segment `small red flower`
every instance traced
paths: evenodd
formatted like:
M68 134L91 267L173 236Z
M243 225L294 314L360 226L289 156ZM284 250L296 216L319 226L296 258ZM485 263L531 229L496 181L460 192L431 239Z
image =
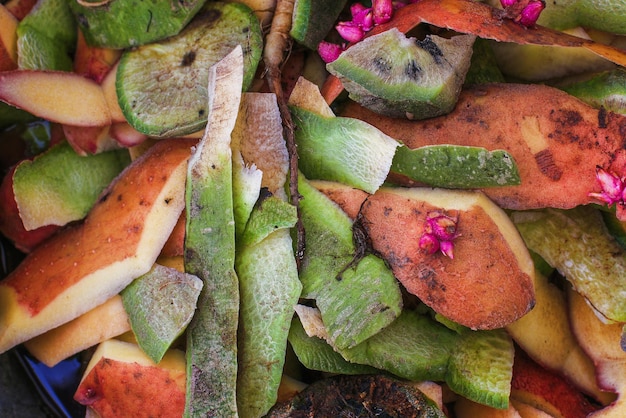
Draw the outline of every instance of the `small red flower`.
M378 25L384 23L388 22L391 18L393 13L393 7L392 0L373 0L372 4L373 14L374 23Z
M596 172L596 177L601 187L601 192L599 193L591 192L589 196L605 203L610 206L616 203L624 203L625 191L626 193L624 178L621 178L615 174L607 171L600 167L597 167Z
M453 218L439 212L432 212L427 215L424 227L424 232L420 238L419 247L427 253L432 254L440 250L445 255L452 259L454 256L453 251L454 247L453 240L459 236L457 229L458 218Z
M519 23L527 27L531 27L535 25L541 13L545 7L545 1L541 0L536 0L529 2L529 4L523 8L519 17Z
M341 53L342 53L343 49L340 45L331 43L323 41L318 45L318 53L324 62L328 63L333 61L337 59Z

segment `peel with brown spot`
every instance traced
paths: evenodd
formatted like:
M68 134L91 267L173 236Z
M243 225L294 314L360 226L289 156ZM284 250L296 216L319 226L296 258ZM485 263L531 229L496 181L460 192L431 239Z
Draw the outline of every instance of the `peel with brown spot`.
M140 158L136 160L104 191L99 200L82 223L66 228L36 248L0 285L0 353L16 345L73 319L116 295L135 278L148 271L155 261L184 209L184 193L187 162L195 140L174 139L159 142Z
M488 84L469 88L463 91L453 112L447 115L423 121L412 121L383 117L356 105L350 106L340 115L364 120L412 149L427 145L448 144L483 147L489 150L504 149L512 155L518 167L521 181L521 185L485 188L484 192L502 208L521 210L546 207L565 208L591 203L590 192L600 192L600 187L596 180L596 167L600 166L621 176L626 175L624 136L626 129L626 116L595 109L562 91L546 85ZM408 185L408 180L392 173L390 178L395 182Z
M382 188L364 201L363 194L347 187L325 183L314 183L318 188L342 207L355 207L358 201L362 203L358 219L371 241L372 249L388 262L397 278L407 290L446 318L472 329L493 329L502 327L516 320L528 312L534 304L534 267L528 251L514 226L504 212L480 192L458 191L424 188ZM436 211L458 216L457 230L460 235L454 241L454 259L449 258L440 253L428 254L420 249L419 240L424 231L424 224L428 213Z

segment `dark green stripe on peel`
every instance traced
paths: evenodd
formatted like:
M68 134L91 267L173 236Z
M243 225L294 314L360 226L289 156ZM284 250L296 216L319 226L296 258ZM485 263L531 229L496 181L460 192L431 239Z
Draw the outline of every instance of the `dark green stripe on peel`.
M503 150L490 151L484 148L478 147L450 145L435 145L411 149L404 146L398 147L391 166L391 172L403 175L414 181L437 187L458 188L476 188L517 185L521 182L516 163L510 154Z

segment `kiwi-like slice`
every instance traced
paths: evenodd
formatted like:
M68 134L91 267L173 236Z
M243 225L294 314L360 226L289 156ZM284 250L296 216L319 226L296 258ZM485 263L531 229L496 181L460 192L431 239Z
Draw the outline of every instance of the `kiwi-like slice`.
M205 0L159 1L99 0L69 0L69 5L78 22L88 44L94 46L120 49L137 46L166 38L178 34L200 9L205 4Z
M119 104L127 121L137 130L149 136L161 138L186 135L203 129L207 121L207 87L210 67L223 58L238 45L242 46L244 57L244 71L243 90L247 89L252 81L262 54L263 40L259 21L249 7L238 3L208 2L181 33L172 38L126 51L121 56L117 72L116 87Z
M423 119L448 113L454 107L471 61L473 43L475 39L475 35L459 35L448 38L435 35L428 35L423 39L410 38L395 28L367 38L344 51L337 60L327 64L327 70L341 80L351 99L375 112L393 117L406 117L410 119Z

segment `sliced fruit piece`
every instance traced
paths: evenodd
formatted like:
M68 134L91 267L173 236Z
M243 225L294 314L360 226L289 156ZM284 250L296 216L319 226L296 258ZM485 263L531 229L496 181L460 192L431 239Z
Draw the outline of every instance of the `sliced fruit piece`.
M90 407L102 418L121 416L182 416L184 408L185 390L185 366L184 353L177 350L170 350L157 365L149 359L136 344L113 340L109 340L100 344L92 357L74 394L74 399L81 404Z
M32 70L46 70L71 71L73 66L72 59L76 44L77 32L76 22L70 10L68 2L63 0L39 0L31 10L20 22L17 30L18 68Z
M78 30L76 46L73 62L73 71L79 74L92 79L100 84L104 78L115 65L123 52L116 49L92 46L87 44L83 32Z
M27 231L47 225L63 225L83 218L96 202L100 194L121 171L131 162L126 150L111 151L85 157L79 156L66 141L55 146L31 160L25 160L17 166L13 174L13 191L22 222ZM60 172L59 167L64 167Z
M578 0L564 0L547 4L537 23L550 27L561 30L578 26L590 27L615 33L626 34L624 30L624 24L626 24L626 6L621 2L616 3L605 0L590 0L586 1Z
M339 375L314 382L288 402L276 405L267 416L271 418L298 416L364 416L371 415L373 410L379 415L442 418L446 416L436 405L432 400L412 384L394 378L381 375L355 376L347 376Z
M141 144L148 139L148 136L144 134L137 131L133 128L126 122L118 122L112 124L109 130L109 135L121 146L129 148L134 147Z
M49 225L31 230L26 230L22 222L17 205L13 188L13 174L16 166L14 166L4 177L0 186L0 232L13 243L14 246L22 252L29 253L37 246L60 229L60 226L54 225Z
M499 330L483 331L478 332L472 331L463 332L452 353L449 361L445 380L450 389L468 399L496 408L504 409L508 408L513 364L514 350L513 342L506 332L500 329Z
M471 61L472 47L475 37L471 35L454 36L448 39L434 35L427 35L422 41L407 37L396 28L371 36L347 49L334 61L326 65L328 71L339 78L349 93L349 97L372 111L389 116L413 119L424 119L448 113L453 109L462 86Z
M289 97L289 104L293 106L307 110L325 117L331 117L335 116L334 112L326 102L320 91L319 86L303 76L299 76Z
M587 77L557 84L557 87L576 97L595 108L603 108L609 111L622 114L626 114L626 92L624 89L624 84L626 77L626 70L622 68L617 68L612 70L596 73Z
M206 1L200 0L191 0L172 4L168 3L130 3L120 0L104 1L69 1L70 6L89 45L119 49L123 49L157 41L178 34L196 14Z
M454 413L456 418L474 418L478 417L483 418L524 418L513 405L511 402L507 409L495 408L460 397L454 403L453 407ZM548 415L544 418L555 418Z
M327 180L339 182L373 193L381 186L388 174L396 149L400 144L392 138L384 134L372 126L357 119L334 117L326 117L307 110L292 106L290 108L295 126L296 143L298 147L299 168L307 178L318 180Z
M473 329L490 329L502 327L518 319L529 311L534 304L533 278L534 274L533 262L523 241L512 223L504 212L480 192L422 188L383 188L363 201L363 196L346 187L341 191L339 187L334 187L332 196L336 203L354 207L362 203L358 218L374 250L389 263L395 275L409 292L415 294L425 303L450 320ZM424 232L426 217L431 212L445 213L457 218L457 236L454 240L454 259L447 257L440 253L429 254L418 247L420 238Z
M559 373L547 370L530 359L523 351L516 349L511 384L511 399L528 404L554 417L586 418L589 414L601 408L600 406L592 404L587 397Z
M580 74L597 72L615 68L615 64L582 47L565 48L560 46L538 45L522 45L514 43L490 42L499 67L504 74L515 79L536 82ZM567 34L591 40L588 34L581 26L563 31Z
M21 20L30 12L38 0L9 0L3 4L11 13L16 19Z
M53 366L75 354L94 346L104 341L118 336L131 330L129 319L120 296L116 295L107 301L73 320L25 342L26 349L37 359L49 367Z
M528 248L537 253L560 272L597 312L609 321L626 322L626 308L623 302L623 296L626 292L626 285L623 278L626 273L626 252L607 231L599 211L593 206L583 206L568 210L549 209L525 212L516 212L511 215Z
M203 138L197 145L189 162L185 195L186 206L185 271L199 277L204 283L194 318L187 331L186 345L187 373L186 414L193 416L237 416L236 396L237 356L237 333L239 310L239 285L235 267L235 224L233 204L231 135L235 125L241 97L244 68L243 49L238 45L232 52L209 68L208 87L208 121Z
M294 3L293 14L290 35L295 41L313 50L317 50L318 45L327 35L333 27L348 0L299 0Z
M504 76L497 65L492 47L490 41L477 37L473 45L473 50L471 62L465 78L465 85L470 85L488 83L494 83L505 82Z
M300 279L303 285L302 298L315 299L316 305L320 310L332 346L341 349L353 347L370 338L395 320L402 310L402 298L399 286L391 271L382 259L373 254L368 254L363 241L353 242L353 224L349 217L329 199L308 183L303 175L299 175L299 192L304 197L300 203L300 214L307 236L307 250L303 257L300 272Z
M19 21L11 13L5 6L4 4L0 4L0 71L5 71L17 69L17 62L18 58L17 53L17 29Z
M175 37L127 51L122 55L117 71L116 87L119 104L128 122L137 130L151 136L158 137L180 136L201 130L207 124L207 94L208 68L223 58L237 45L241 45L244 52L244 79L241 90L247 90L255 74L263 47L263 40L259 23L254 14L247 6L237 3L207 2L185 29Z
M185 173L191 147L196 141L178 139L170 141L161 141L127 168L103 193L83 222L67 228L37 247L0 285L0 353L18 344L75 318L107 300L118 293L134 279L150 269L184 208Z
M112 123L127 123L126 119L122 110L119 105L116 89L117 69L119 65L119 60L104 77L100 84L103 91L104 97L110 111Z
M624 378L626 374L626 353L620 343L622 338L623 324L619 323L603 323L592 308L583 297L571 288L566 291L568 296L570 321L573 331L582 347L593 360L596 365L598 385L603 389L617 394L615 401L594 414L593 417L618 417L623 415L626 410L626 382Z
M489 150L502 149L509 152L518 166L521 184L511 187L494 187L482 189L500 207L520 210L546 207L569 208L593 202L588 194L599 189L596 178L597 165L622 176L626 174L623 161L622 133L626 127L626 117L616 114L595 109L563 91L545 85L504 83L479 85L466 88L461 94L455 110L448 115L424 121L412 121L383 117L356 105L348 107L340 116L362 119L412 149L427 145L448 144L483 147ZM391 180L406 184L406 180L392 175Z
M76 153L82 156L92 155L120 148L119 144L110 134L111 125L89 127L79 126L63 125L63 130L66 139L70 144Z
M196 308L196 303L203 285L202 281L195 276L167 267L156 264L148 272L137 278L121 292L122 301L138 344L145 353L156 363L160 362L166 352L183 332L191 320Z
M287 181L288 163L288 154L282 132L282 123L275 94L250 92L243 94L237 121L232 135L233 149L238 149L241 154L243 163L248 166L252 165L262 172L261 186L265 188L273 195L280 197L286 196L284 186Z
M595 368L592 361L579 345L571 329L568 317L568 308L565 294L544 275L536 271L534 284L536 304L530 312L516 321L506 326L506 329L518 345L535 361L548 369L560 372L569 379L579 388L596 399L607 402L611 395L599 389L595 377Z
M74 73L57 71L15 70L0 73L0 100L49 121L76 126L104 126L111 124L111 115L101 87L94 81ZM77 112L78 107L81 111Z
M457 188L478 188L520 184L519 174L516 163L508 152L501 150L488 151L484 148L453 145L431 145L412 149L402 146L397 148L390 170L394 173L407 177L412 181L429 185L434 187Z

